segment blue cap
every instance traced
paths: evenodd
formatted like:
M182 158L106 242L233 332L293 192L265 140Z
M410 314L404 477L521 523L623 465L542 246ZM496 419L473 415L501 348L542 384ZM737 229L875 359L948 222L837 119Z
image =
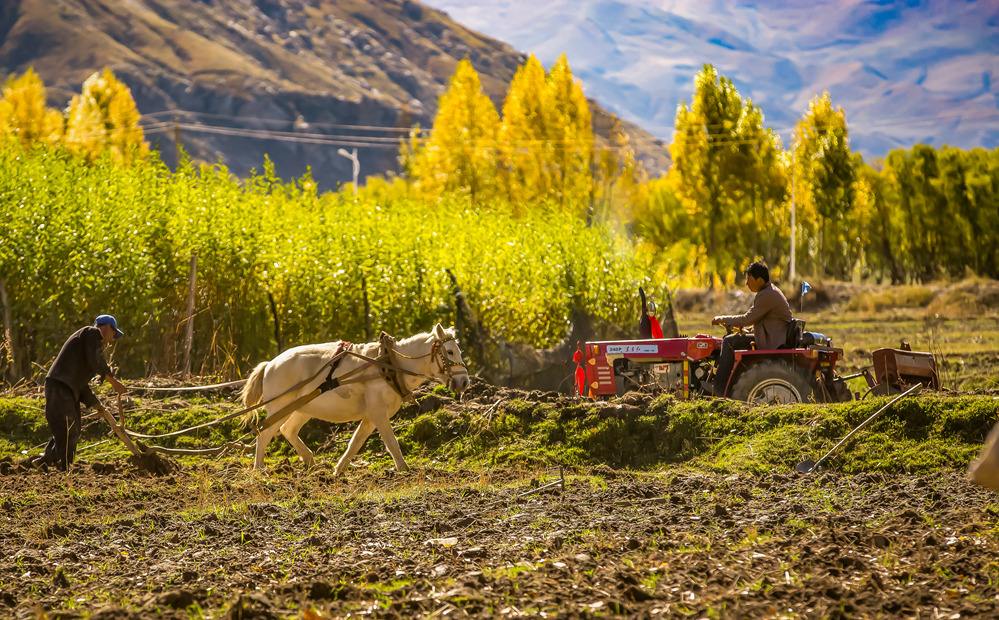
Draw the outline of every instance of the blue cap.
M107 325L111 326L115 333L115 339L119 338L125 334L119 328L118 330L116 318L114 316L104 314L106 315L99 315L95 320L94 326L98 326Z

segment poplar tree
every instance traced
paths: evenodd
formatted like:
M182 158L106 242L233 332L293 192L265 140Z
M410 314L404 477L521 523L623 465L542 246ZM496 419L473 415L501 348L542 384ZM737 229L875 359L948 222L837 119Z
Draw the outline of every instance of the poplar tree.
M743 111L742 99L732 81L718 74L713 66L705 65L695 78L695 88L691 104L681 103L676 114L674 135L670 150L673 164L670 173L678 196L688 212L692 226L692 234L703 243L710 261L718 272L729 272L742 259L744 238L738 231L738 217L734 217L733 199L743 184L740 164L738 127Z
M407 168L418 191L433 196L446 192L456 191L468 194L474 203L491 198L495 194L497 154L496 142L499 118L493 103L483 92L479 76L468 59L459 62L447 89L440 99L432 130L428 138L411 140L412 153L408 157Z
M892 209L886 198L885 179L881 173L863 162L859 154L855 154L856 186L854 194L856 217L854 218L855 234L860 239L867 273L881 278L887 276L895 285L904 282L903 264L900 260L900 230L896 209Z
M734 217L738 220L738 234L749 254L765 258L772 267L781 264L787 253L789 214L785 201L787 186L786 168L780 139L775 131L765 126L762 110L747 99L737 124L732 147L736 154L736 169L741 171L741 185L736 196Z
M573 77L566 55L562 54L552 68L547 81L545 103L550 108L552 133L551 131L554 171L552 180L554 196L561 206L576 205L576 209L582 211L581 207L588 206L592 184L591 164L593 156L594 141L590 109L581 86Z
M799 255L809 259L801 262L807 271L845 278L852 266L849 262L851 241L848 232L849 213L853 205L855 174L850 147L845 113L842 108L834 108L829 93L825 92L811 100L808 110L795 127L792 162L797 208Z
M0 135L17 139L26 146L36 143L55 144L62 138L64 121L60 111L46 107L46 90L43 82L33 68L29 68L22 75L10 77L3 87L0 102Z
M540 61L532 54L517 70L508 89L502 108L502 119L498 132L498 144L501 161L503 189L515 213L522 214L526 205L543 200L548 194L552 185L553 138L556 133L552 111L545 100L546 90L546 72Z
M81 94L73 97L68 108L65 143L70 150L91 160L96 159L104 150L110 150L115 160L126 163L145 156L148 152L148 145L144 140L143 132L139 124L140 116L129 88L115 76L111 70L107 68L91 75L83 84Z
M598 219L612 218L621 223L633 226L640 214L644 213L649 200L645 194L646 189L642 182L642 172L637 161L628 135L621 126L620 120L613 116L608 146L594 146L591 187L591 197L595 211L592 215Z

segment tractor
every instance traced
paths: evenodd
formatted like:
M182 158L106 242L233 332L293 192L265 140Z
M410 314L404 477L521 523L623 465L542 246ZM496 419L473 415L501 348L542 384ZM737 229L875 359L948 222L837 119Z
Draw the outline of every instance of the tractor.
M777 349L736 351L734 366L721 396L753 403L767 404L848 401L860 395L851 392L847 384L848 379L865 377L868 387L867 393L886 394L898 392L907 386L918 382L933 388L939 388L935 362L931 353L912 352L904 342L902 349L881 349L874 352L874 376L869 369L847 376L838 376L836 369L843 356L843 350L832 346L831 339L821 334L805 331L803 320L793 319L789 326L786 342ZM590 398L604 398L632 391L662 391L674 393L685 399L706 393L701 386L712 380L723 339L705 334L698 334L691 337L586 342L575 352L577 393Z

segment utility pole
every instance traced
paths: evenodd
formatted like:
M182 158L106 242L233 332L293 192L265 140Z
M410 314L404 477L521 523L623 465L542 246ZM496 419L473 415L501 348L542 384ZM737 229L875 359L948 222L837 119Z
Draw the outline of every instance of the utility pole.
M796 250L796 214L795 191L795 180L796 173L793 160L792 163L791 203L791 208L790 263L789 269L790 273L790 282L796 282L796 264L795 260Z
M176 166L179 167L183 153L183 149L181 132L181 128L176 116L175 117L172 130L175 146Z
M358 183L360 168L359 160L357 154L357 150L355 147L349 152L343 148L339 148L337 152L340 155L352 161L354 195L356 196L358 192Z

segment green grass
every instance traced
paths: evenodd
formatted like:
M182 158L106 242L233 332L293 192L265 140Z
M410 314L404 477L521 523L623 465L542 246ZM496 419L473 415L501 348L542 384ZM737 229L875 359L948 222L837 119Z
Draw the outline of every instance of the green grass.
M434 458L468 466L515 462L526 464L561 463L576 465L605 463L620 468L650 468L681 462L720 471L761 471L791 467L804 458L816 459L888 400L876 399L833 405L792 405L776 407L751 407L732 401L708 400L684 402L665 396L642 406L614 403L576 403L561 407L515 401L499 406L489 423L464 410L445 408L419 416L411 425L401 425L399 435L408 455ZM986 434L999 417L999 398L983 396L957 397L930 396L902 401L860 434L830 464L845 471L919 471L965 466L979 449ZM438 448L447 445L446 456Z
M669 395L646 401L562 401L558 403L538 403L520 399L506 400L488 411L454 404L422 414L416 405L407 406L393 423L409 463L448 468L491 468L498 465L542 467L557 463L572 466L605 464L615 468L654 469L681 463L712 470L760 472L790 468L805 458L816 459L887 401L873 398L841 404L750 407L740 402L712 399L681 401ZM841 471L922 471L966 466L980 448L989 429L999 418L999 397L930 395L900 401L828 463ZM0 399L0 456L19 457L21 453L45 441L47 432L39 398ZM172 399L153 407L143 400L144 412L130 415L133 428L145 432L164 432L213 419L237 407L232 403L187 400L180 409ZM315 450L335 431L338 439L327 447L327 455L337 458L353 427L315 422L305 427L302 438ZM245 432L234 422L201 431L199 437L161 441L168 445L208 445L233 438ZM361 456L378 469L391 465L379 438L371 438ZM118 459L126 453L115 441L82 456ZM271 445L270 464L295 453L280 436ZM81 446L100 439L105 431L99 423L81 439ZM212 494L210 484L201 492ZM199 463L197 457L184 462Z

